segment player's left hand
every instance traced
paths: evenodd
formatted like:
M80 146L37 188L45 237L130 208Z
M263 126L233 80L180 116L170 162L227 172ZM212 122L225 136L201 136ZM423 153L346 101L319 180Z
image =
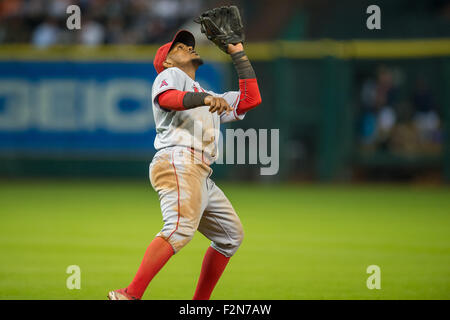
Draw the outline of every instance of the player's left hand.
M232 54L237 52L244 51L243 44L241 43L239 43L235 45L233 44L228 44L228 49L227 49L229 54Z
M219 115L221 114L225 111L228 114L232 109L224 98L211 96L207 96L204 101L206 106L210 106L209 111L212 113L216 112L216 110Z

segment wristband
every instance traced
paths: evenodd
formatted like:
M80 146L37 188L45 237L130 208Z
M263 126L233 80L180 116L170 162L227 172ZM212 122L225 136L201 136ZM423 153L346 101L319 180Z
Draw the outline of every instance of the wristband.
M251 79L256 78L256 75L252 66L249 60L244 51L240 51L230 55L232 59L234 65L238 74L239 79Z
M194 108L199 106L203 106L205 105L204 100L206 97L210 95L210 94L203 92L186 92L186 93L183 98L183 106L187 109Z

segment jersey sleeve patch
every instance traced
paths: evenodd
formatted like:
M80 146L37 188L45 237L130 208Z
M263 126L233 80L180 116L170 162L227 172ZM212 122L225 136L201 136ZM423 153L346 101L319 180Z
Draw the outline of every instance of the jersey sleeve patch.
M165 86L168 86L168 84L166 80L165 79L161 81L161 85L158 87L161 88Z

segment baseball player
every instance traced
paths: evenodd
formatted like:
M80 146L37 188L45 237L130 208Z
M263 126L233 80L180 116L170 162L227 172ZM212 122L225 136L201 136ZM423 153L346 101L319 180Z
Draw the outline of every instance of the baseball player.
M158 74L153 84L152 93L153 110L157 133L154 144L157 151L150 165L149 172L151 184L159 197L164 224L161 230L147 248L141 264L132 282L125 288L109 292L108 298L112 300L127 300L140 299L152 279L171 257L185 246L192 238L197 229L211 241L211 245L207 250L203 261L200 275L193 299L208 300L214 288L229 261L241 244L244 235L241 222L230 202L222 191L211 179L212 170L209 165L218 158L218 143L220 124L243 119L247 111L262 103L255 73L244 51L242 43L227 45L227 51L231 58L238 74L240 91L231 91L221 94L205 90L195 79L196 71L204 63L195 49L195 38L189 31L181 30L175 36L172 41L159 48L154 60L154 66Z

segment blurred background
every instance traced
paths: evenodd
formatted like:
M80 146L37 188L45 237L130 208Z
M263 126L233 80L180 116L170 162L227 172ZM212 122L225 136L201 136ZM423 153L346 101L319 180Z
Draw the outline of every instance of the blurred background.
M105 299L107 291L128 285L147 246L162 226L158 197L148 181L148 166L153 156L155 132L150 96L156 74L152 62L157 49L183 27L194 32L198 51L205 61L196 78L206 88L218 92L238 89L237 76L229 57L205 39L192 19L205 9L227 4L238 4L244 21L247 38L245 49L257 73L263 103L241 120L223 128L280 129L279 173L272 176L260 176L260 165L213 165L213 178L230 200L244 225L246 238L213 294L213 299L450 299L450 18L450 0L295 0L223 1L189 0L0 0L0 249L4 263L0 264L0 299ZM144 299L189 299L192 295L208 240L198 235L155 278ZM367 266L380 265L383 290L367 290ZM68 290L66 268L77 264L82 269L81 290ZM66 7L74 3L81 8L81 30L68 30ZM381 8L381 29L367 29L367 6L374 4ZM246 145L247 154L256 145Z
M381 9L381 30L369 30L366 26L368 1L294 0L232 1L240 8L244 19L247 38L246 50L257 72L264 103L234 127L280 129L280 173L268 180L333 181L424 181L438 183L450 180L450 93L450 2L445 0L377 1ZM198 72L199 81L217 92L237 89L237 79L228 57L207 42L192 18L205 9L231 3L226 1L176 0L0 0L0 175L9 177L52 176L105 176L142 177L153 154L154 125L151 112L150 95L152 81L156 75L152 65L153 56L159 45L169 41L180 27L194 32L198 41L198 50L207 62ZM216 178L260 180L259 166L216 166ZM81 7L81 30L68 30L66 9L71 3Z

